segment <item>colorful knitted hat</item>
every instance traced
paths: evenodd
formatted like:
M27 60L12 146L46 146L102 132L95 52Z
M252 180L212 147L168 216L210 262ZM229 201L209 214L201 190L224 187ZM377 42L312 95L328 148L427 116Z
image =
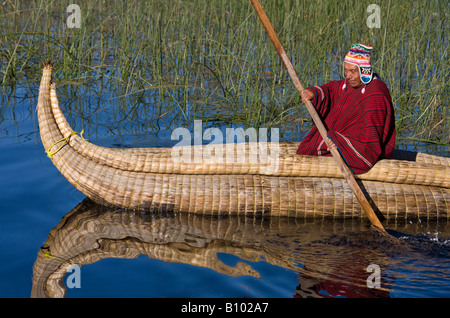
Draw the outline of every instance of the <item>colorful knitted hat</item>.
M362 44L353 44L350 50L345 57L344 61L358 66L360 71L360 76L363 83L366 84L370 83L373 74L371 64L371 57L370 53L373 48Z

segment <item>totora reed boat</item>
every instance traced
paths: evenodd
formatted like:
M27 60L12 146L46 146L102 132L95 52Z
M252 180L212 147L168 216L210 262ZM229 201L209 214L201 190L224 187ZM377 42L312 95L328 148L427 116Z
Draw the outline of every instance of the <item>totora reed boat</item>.
M56 94L56 85L51 83L52 67L51 63L44 63L43 74L39 88L38 111L40 133L42 142L54 165L71 184L85 195L99 204L137 210L154 210L164 212L185 212L215 215L220 214L264 215L306 218L366 218L365 214L333 159L329 157L301 156L295 154L298 144L290 142L249 143L228 145L223 155L223 160L206 160L206 156L211 150L208 145L183 147L155 148L134 148L124 149L100 147L84 139L72 130L60 109ZM397 150L393 159L379 161L369 172L355 176L374 208L386 219L401 219L420 218L426 220L448 219L450 215L450 159L433 155ZM227 158L238 158L243 153L252 158L261 158L263 144L273 160L227 160ZM194 158L199 152L205 155L205 160L178 160L174 153L183 153L184 159Z

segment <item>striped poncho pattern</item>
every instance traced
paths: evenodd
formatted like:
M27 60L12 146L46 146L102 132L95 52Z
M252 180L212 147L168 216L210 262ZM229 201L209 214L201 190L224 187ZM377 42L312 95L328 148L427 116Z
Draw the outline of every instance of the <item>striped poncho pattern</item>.
M327 135L336 145L340 153L353 173L358 174L366 172L379 160L385 158L390 158L395 146L395 120L392 102L389 91L385 84L380 79L374 79L369 84L354 88L348 85L347 81L345 79L338 81L332 81L324 85L306 88L316 93L312 102L328 131ZM297 149L297 154L306 155L327 156L331 155L317 128L313 127Z

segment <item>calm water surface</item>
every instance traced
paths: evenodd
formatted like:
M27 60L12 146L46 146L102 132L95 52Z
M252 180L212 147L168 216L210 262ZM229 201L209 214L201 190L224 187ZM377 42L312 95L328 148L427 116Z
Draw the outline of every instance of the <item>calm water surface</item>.
M450 296L450 228L448 222L428 223L424 221L390 224L385 225L398 240L391 240L370 229L367 224L357 220L338 222L277 219L229 218L220 219L179 214L167 215L155 215L107 209L93 204L67 182L47 158L39 138L33 105L23 102L11 113L3 112L5 120L1 123L0 156L0 211L1 215L0 296L5 297L279 297L446 297ZM135 144L154 143L158 138L163 145L171 137L161 131L158 136L130 136L128 141ZM79 272L80 288L65 288L73 282L75 270L68 270L68 259L81 265ZM380 274L380 287L368 288L368 282L376 283L368 269L375 265ZM109 145L119 145L122 141L111 138L97 142Z
M167 43L161 46L167 53L150 52L143 56L126 53L145 45L147 28L142 38L128 42L125 26L133 19L120 18L127 7L118 2L102 24L100 17L90 18L92 25L75 32L62 33L63 15L67 14L65 4L47 8L46 1L35 1L40 10L17 11L12 21L4 24L5 46L2 50L2 79L11 61L26 77L8 81L0 89L0 293L2 298L57 297L255 297L293 298L310 297L450 297L450 221L429 223L422 221L384 224L396 240L383 236L359 220L340 221L236 218L212 218L180 214L162 215L106 209L90 202L59 173L45 153L39 137L36 107L39 77L31 73L42 57L53 52L61 74L55 74L61 106L69 122L76 131L87 130L84 136L99 145L116 147L167 146L176 143L169 139L173 129L180 126L177 120L184 117L186 126L195 119L202 118L196 113L207 107L209 112L222 111L236 102L229 103L224 88L219 88L213 69L221 70L222 53L227 51L234 65L242 56L218 41L197 49L194 42L203 37L208 41L209 27L203 26L205 34L192 37L193 48L186 47L188 54L200 54L206 66L192 69L206 72L193 81L202 87L186 95L185 76L178 78L177 72L192 72L185 62L171 55L171 48L184 42L186 30L173 29L170 25L179 19L170 12L156 12L163 22L169 17ZM153 66L128 79L128 67L121 62L135 66L151 62ZM439 90L423 88L418 80L417 95L430 92L437 94L425 111L434 112ZM224 75L225 88L230 91L251 77L233 79L234 70L229 78ZM91 39L101 41L101 57L97 57L89 42L77 50L76 45ZM429 148L425 151L450 156L448 146ZM397 100L416 99L412 85L403 96L394 96ZM301 140L295 130L280 136L284 140ZM13 1L1 1L7 10L16 11ZM160 87L148 87L151 78L160 78ZM283 83L279 88L282 99L290 98ZM68 73L71 65L79 65L78 60L88 64ZM69 267L69 261L81 265L79 272ZM264 79L263 88L280 76ZM107 44L119 46L103 49L103 33ZM226 31L234 36L244 24L239 24L239 28ZM253 60L252 54L245 53L242 58ZM93 15L105 5L98 1L99 9L94 8ZM17 61L7 56L13 53L20 57ZM141 88L140 77L149 79ZM255 98L238 93L237 98ZM214 94L216 90L223 90L223 96ZM91 56L100 60L90 64ZM109 69L95 65L114 65ZM161 74L152 70L161 66ZM410 48L404 46L405 54L409 54ZM188 57L189 64L198 58ZM340 76L340 68L336 68L336 76ZM331 25L326 21L323 31ZM5 19L12 17L6 10ZM219 51L207 49L218 46Z

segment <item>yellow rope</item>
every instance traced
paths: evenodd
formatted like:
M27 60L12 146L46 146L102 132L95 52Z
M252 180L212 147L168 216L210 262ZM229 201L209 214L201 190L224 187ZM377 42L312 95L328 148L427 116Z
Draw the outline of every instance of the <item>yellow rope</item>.
M51 254L50 249L49 247L44 247L44 246L40 248L40 249L44 256L49 259L58 261L63 264L76 265L78 264L75 264L70 261L71 260L67 260L58 256L55 256ZM78 265L81 269L82 265Z
M50 159L52 159L53 155L57 153L63 146L67 144L70 138L71 137L77 134L81 135L79 136L84 140L88 140L83 137L84 132L84 128L80 133L73 131L66 137L63 138L55 142L45 151ZM51 151L52 147L61 142L65 142L55 151Z
M62 263L66 263L71 264L70 262L63 258L56 256L52 255L50 251L49 247L44 247L44 246L40 249L46 258L47 258L51 259L56 260Z

